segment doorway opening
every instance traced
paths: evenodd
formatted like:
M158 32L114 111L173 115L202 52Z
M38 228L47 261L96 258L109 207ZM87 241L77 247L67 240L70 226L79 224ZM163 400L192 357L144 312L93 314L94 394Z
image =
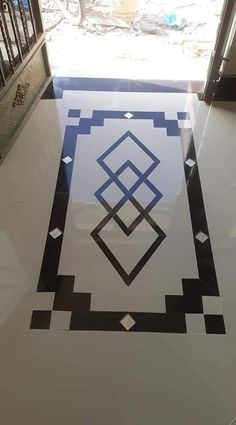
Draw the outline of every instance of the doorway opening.
M124 18L119 11L121 3L125 4L124 0L83 0L84 10L84 15L80 25L74 25L64 16L54 0L41 0L49 57L53 75L58 76L67 76L140 79L157 80L178 80L205 81L211 53L213 49L220 20L224 0L176 0L168 1L146 0L126 0L136 4L134 14ZM78 0L68 0L73 3Z

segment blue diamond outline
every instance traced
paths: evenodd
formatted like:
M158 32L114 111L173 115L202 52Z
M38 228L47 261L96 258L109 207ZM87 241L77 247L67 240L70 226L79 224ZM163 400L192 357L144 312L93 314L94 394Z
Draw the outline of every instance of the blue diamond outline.
M126 226L122 219L117 214L117 211L129 200L132 202L132 196L139 187L144 183L154 193L154 197L144 210L148 214L160 200L163 195L158 190L135 166L129 159L114 173L118 177L122 174L125 169L130 168L137 175L138 179L129 190L129 196L124 195L118 203L112 208L102 195L102 194L110 185L114 183L114 179L109 178L94 194L98 201L101 203L109 214L112 210L116 210L116 212L113 216L113 218L118 225L127 236L131 234L144 218L141 212L130 225ZM122 184L120 180L118 181ZM138 201L134 198L136 202Z

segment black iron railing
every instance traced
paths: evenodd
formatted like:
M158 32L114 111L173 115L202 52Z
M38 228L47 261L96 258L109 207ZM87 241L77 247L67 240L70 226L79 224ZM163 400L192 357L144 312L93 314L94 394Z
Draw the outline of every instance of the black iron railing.
M14 74L17 67L25 58L33 45L37 40L37 33L31 0L0 0L0 86L4 86L10 75Z

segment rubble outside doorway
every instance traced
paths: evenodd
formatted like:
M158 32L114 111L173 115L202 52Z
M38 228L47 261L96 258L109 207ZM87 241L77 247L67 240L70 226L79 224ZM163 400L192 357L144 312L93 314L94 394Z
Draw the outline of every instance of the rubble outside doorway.
M200 0L196 1L186 0L158 1L154 0L140 0L138 14L131 20L123 20L111 14L111 0L83 0L85 13L82 22L79 26L72 25L62 14L53 0L41 0L51 67L54 75L65 76L160 79L179 79L204 80L207 72L210 55L214 45L218 25L224 0Z

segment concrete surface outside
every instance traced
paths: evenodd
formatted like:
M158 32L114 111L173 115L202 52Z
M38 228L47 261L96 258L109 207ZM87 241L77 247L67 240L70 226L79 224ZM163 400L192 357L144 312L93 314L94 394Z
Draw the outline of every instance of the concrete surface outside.
M53 0L41 0L42 9L46 32L46 38L53 75L66 76L154 79L176 79L204 80L206 75L211 52L214 46L219 21L224 0L200 0L196 1L186 0L158 1L154 0L140 0L139 12L135 18L130 21L118 19L111 15L111 0L83 0L85 4L85 13L81 26L74 26L65 19L57 8Z

